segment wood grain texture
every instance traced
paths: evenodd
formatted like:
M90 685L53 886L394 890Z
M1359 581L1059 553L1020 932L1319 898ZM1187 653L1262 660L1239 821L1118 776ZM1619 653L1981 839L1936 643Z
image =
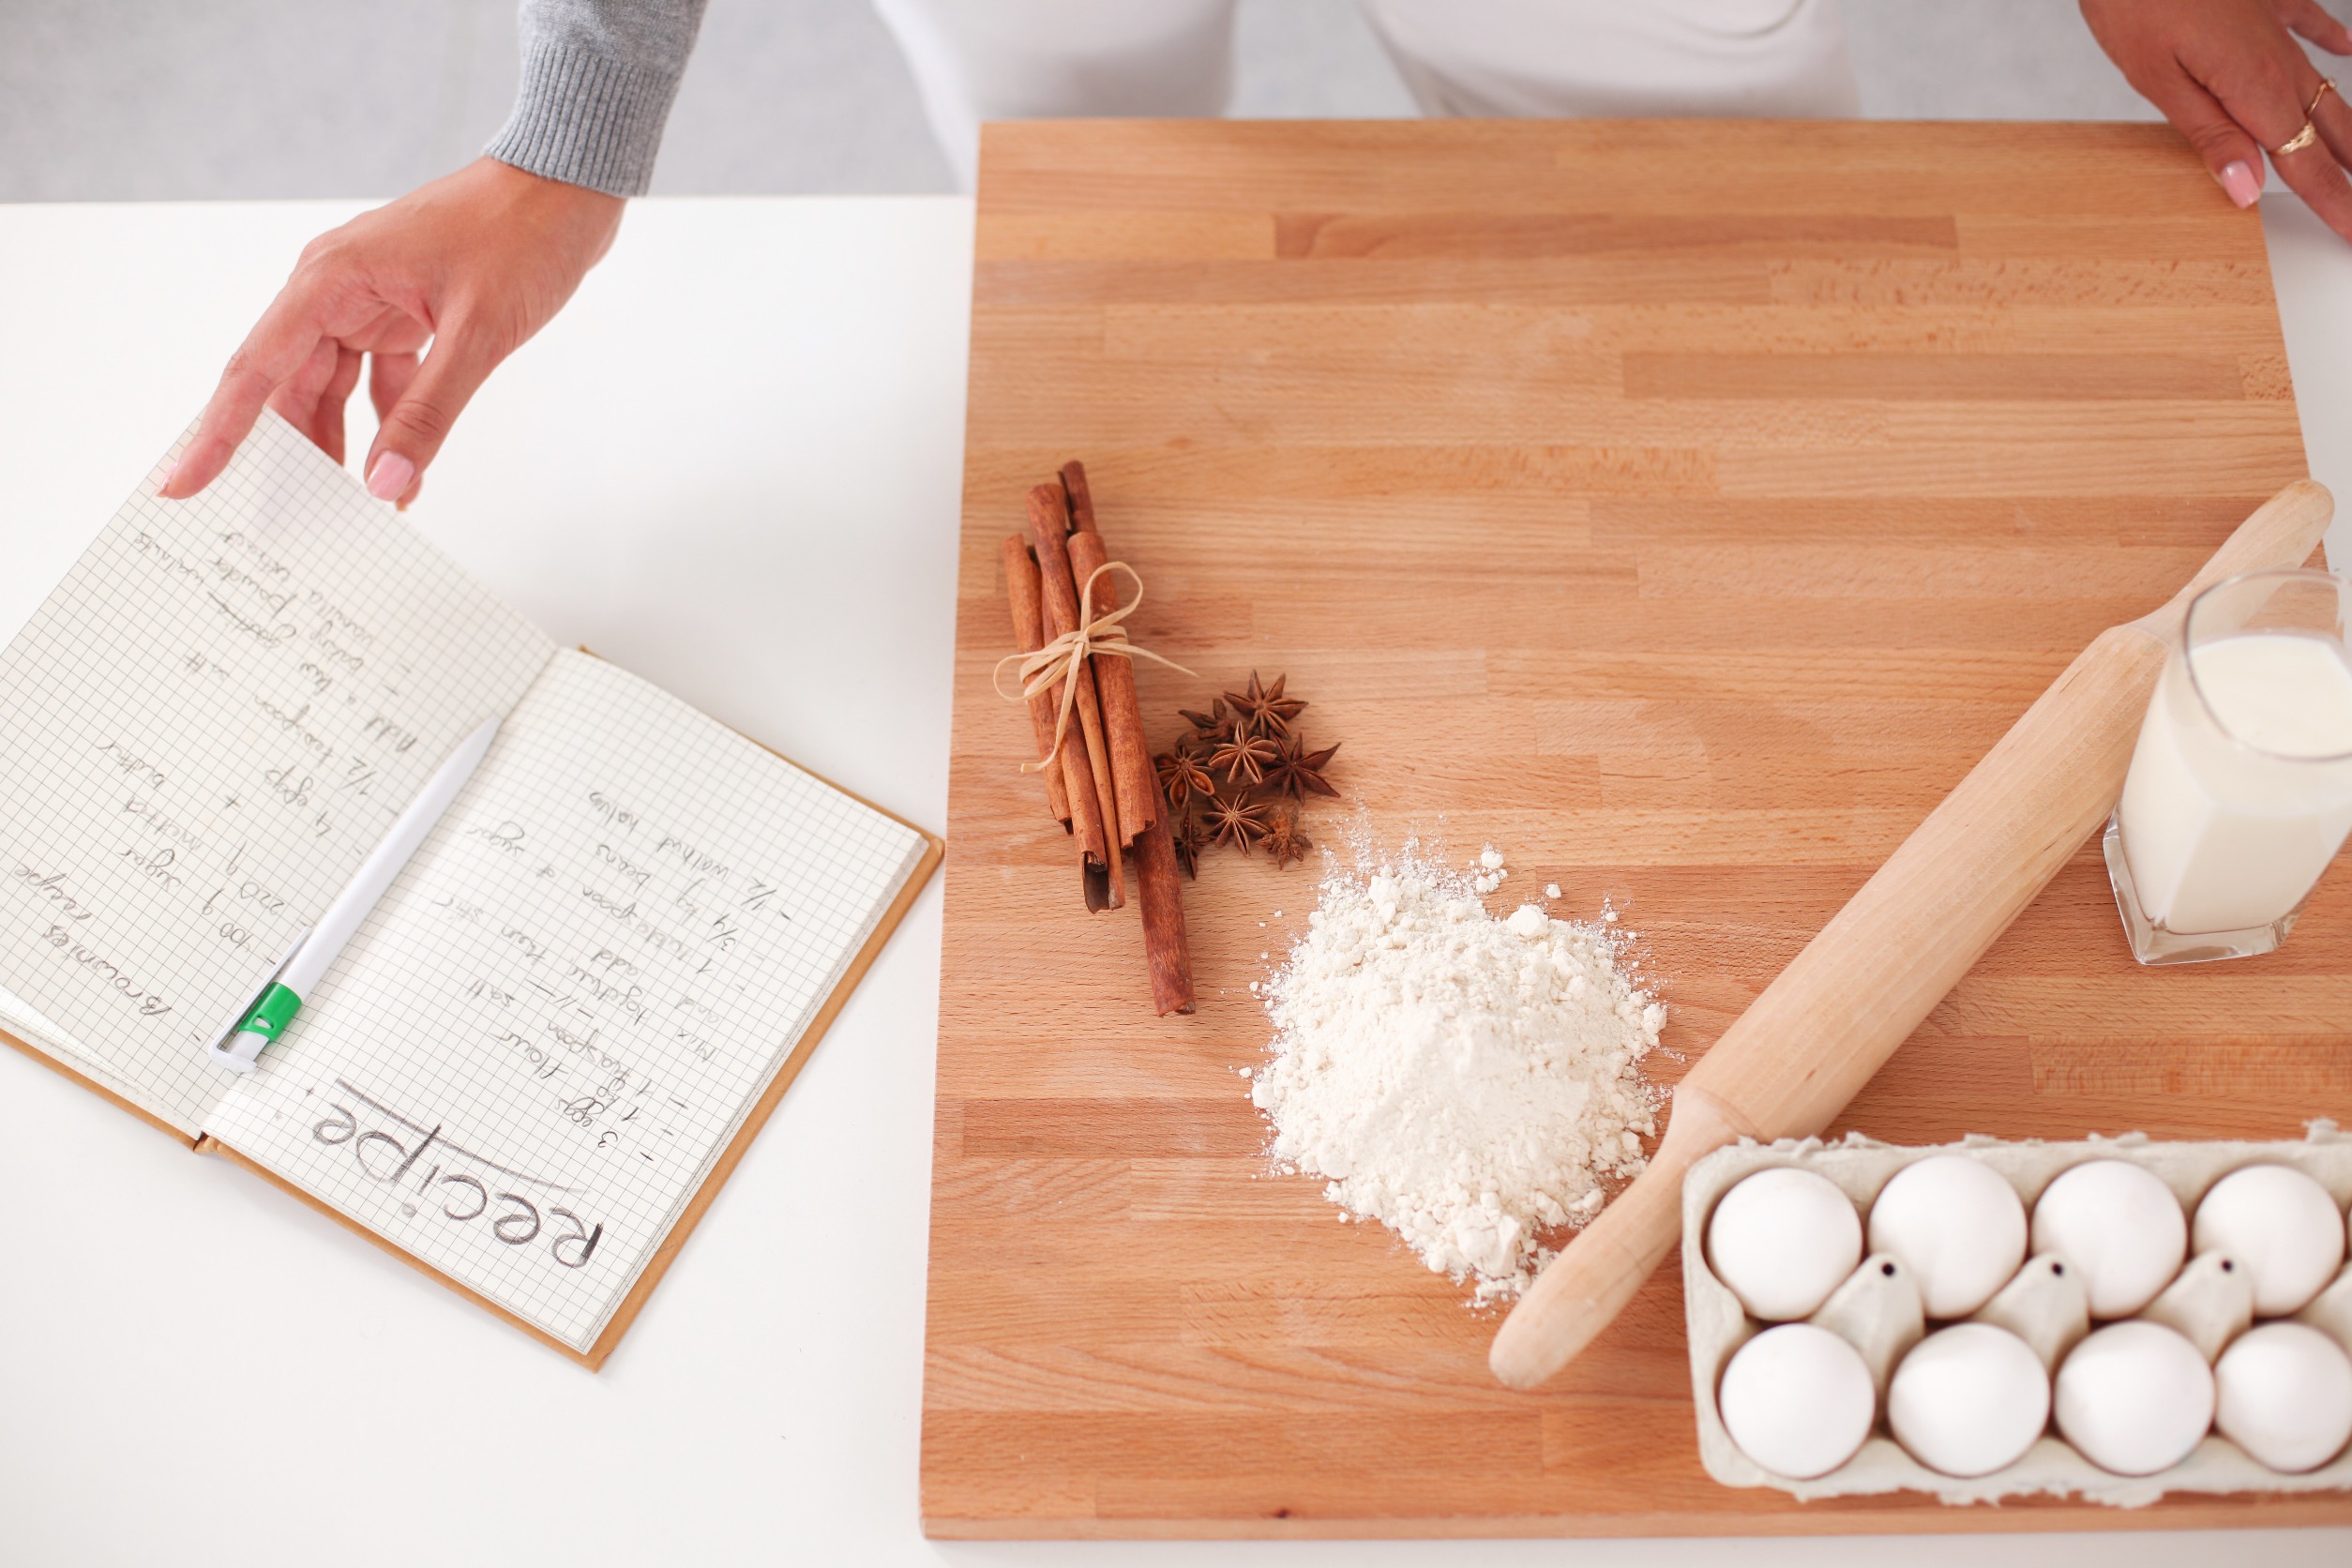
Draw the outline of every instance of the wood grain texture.
M1311 875L1221 855L1186 889L1199 1013L1154 1018L1133 915L1086 915L1066 879L1066 840L1018 771L1030 726L987 686L1005 625L997 548L1033 486L1082 457L1105 528L1150 584L1133 635L1210 678L1138 671L1155 743L1214 686L1285 670L1351 802L1310 814L1309 831L1331 842L1358 802L1376 836L1503 848L1514 870L1497 903L1557 880L1572 913L1615 900L1671 1011L1656 1076L1669 1082L1726 1028L2094 635L2161 604L2256 504L2305 468L2260 235L2163 127L1466 123L1053 124L990 128L981 183L949 835L923 1455L926 1526L938 1535L1626 1534L2108 1528L2345 1521L2352 1502L2179 1500L2130 1514L2058 1503L1953 1511L1914 1495L1810 1505L1710 1483L1697 1465L1675 1271L1662 1271L1587 1353L1536 1395L1500 1389L1484 1367L1494 1327L1376 1228L1336 1224L1314 1180L1271 1175L1244 1083L1269 1033L1250 990L1312 906ZM2329 878L2280 954L2168 972L2133 966L2088 841L1834 1123L1908 1142L1965 1135L2296 1136L2307 1116L2352 1117L2352 884Z

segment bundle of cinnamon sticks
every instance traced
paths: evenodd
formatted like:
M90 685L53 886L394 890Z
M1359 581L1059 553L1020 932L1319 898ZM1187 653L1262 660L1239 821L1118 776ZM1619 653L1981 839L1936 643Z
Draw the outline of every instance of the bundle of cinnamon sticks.
M1049 809L1074 837L1080 855L1085 907L1097 912L1124 906L1123 862L1133 860L1155 1010L1160 1014L1194 1012L1195 1002L1169 816L1146 743L1132 659L1098 648L1078 663L1074 698L1059 684L1031 693L1028 703ZM1031 489L1027 498L1029 535L1009 535L1002 545L1015 639L1021 653L1033 653L1120 609L1116 572L1102 570L1111 560L1098 528L1083 466L1075 460L1063 466L1058 479Z

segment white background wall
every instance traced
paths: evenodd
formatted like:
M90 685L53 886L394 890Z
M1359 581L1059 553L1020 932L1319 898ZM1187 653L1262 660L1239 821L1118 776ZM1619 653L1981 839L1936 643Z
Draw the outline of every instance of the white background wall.
M512 0L0 0L0 202L388 196L466 160L503 123L518 76ZM671 122L654 189L665 193L942 192L949 183L894 46L865 0L713 0ZM2118 118L2150 114L2098 52L2071 0L1845 0L1867 112L1876 117ZM1257 118L1410 114L1411 101L1350 0L1240 0L1236 114Z

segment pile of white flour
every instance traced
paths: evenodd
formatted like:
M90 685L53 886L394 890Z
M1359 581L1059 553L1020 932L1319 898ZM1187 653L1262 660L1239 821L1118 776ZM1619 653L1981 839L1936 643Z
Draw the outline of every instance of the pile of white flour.
M1328 873L1307 929L1261 992L1277 1032L1270 1062L1254 1076L1253 1100L1274 1122L1275 1160L1329 1179L1326 1195L1354 1216L1380 1219L1412 1247L1431 1269L1474 1284L1480 1304L1516 1296L1547 1257L1535 1239L1538 1229L1591 1219L1605 1200L1600 1177L1632 1175L1644 1164L1636 1134L1651 1132L1658 1097L1638 1077L1638 1060L1656 1044L1666 1011L1620 969L1617 939L1601 927L1555 920L1532 903L1497 919L1479 899L1502 881L1501 858L1489 850L1477 871L1460 875L1425 863L1409 849L1397 859Z

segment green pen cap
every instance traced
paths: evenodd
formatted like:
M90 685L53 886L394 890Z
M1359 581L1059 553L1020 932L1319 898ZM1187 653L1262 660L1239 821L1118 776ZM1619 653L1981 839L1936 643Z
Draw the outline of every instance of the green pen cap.
M277 1040L303 1004L297 994L283 985L273 983L267 988L235 1033L259 1035L264 1042Z

